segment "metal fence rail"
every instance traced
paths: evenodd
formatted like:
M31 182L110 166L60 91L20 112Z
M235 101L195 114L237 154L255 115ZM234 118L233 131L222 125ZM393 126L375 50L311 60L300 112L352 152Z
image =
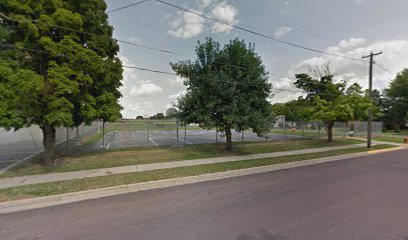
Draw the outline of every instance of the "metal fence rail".
M57 152L64 153L84 151L93 151L101 149L108 149L134 147L159 146L179 146L196 144L219 143L225 142L225 134L214 129L207 130L202 128L196 124L192 124L185 126L175 119L165 120L135 120L121 121L105 124L105 136L102 135L102 122L95 122L89 126L82 125L77 128L57 128L56 135ZM240 132L232 131L232 142L238 142L279 140L298 139L323 139L327 138L327 132L322 122L283 121L278 121L269 124L269 131L258 135L250 129ZM42 132L37 125L14 132L7 132L0 129L0 169L15 160L19 160L32 154L43 150L42 139ZM365 137L367 129L367 122L337 122L333 128L333 137L353 136ZM381 122L373 122L373 135L380 135L383 129Z

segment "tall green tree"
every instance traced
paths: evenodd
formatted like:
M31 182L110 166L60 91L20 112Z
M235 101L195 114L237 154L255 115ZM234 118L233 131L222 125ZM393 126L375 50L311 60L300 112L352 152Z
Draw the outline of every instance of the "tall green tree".
M3 15L0 45L9 49L1 52L0 59L0 68L5 70L0 72L0 95L7 99L0 106L0 125L8 129L17 129L35 124L39 125L43 132L45 153L44 164L52 163L55 141L55 128L63 126L68 127L91 123L94 119L101 119L105 122L114 120L120 116L121 105L117 102L121 95L118 89L121 85L122 73L121 61L117 58L118 45L112 38L113 29L108 22L108 17L105 11L107 6L103 0L91 0L87 1L73 0L30 0L25 1L11 0L0 2L0 11Z
M255 52L254 44L247 44L242 40L236 39L232 40L222 48L219 43L209 38L204 42L198 42L196 49L197 60L192 60L180 61L176 63L171 63L172 69L180 76L186 79L185 84L187 87L187 93L179 99L177 106L179 110L178 116L184 124L197 123L202 127L207 129L216 128L218 131L225 132L226 140L226 151L232 151L231 129L242 131L251 128L258 134L265 132L272 118L270 109L270 105L267 99L270 95L271 91L271 84L268 83L268 75L260 57Z
M404 128L407 126L408 118L408 69L405 69L397 75L395 79L391 82L389 88L385 90L385 101L387 106L386 113L386 120L393 125L395 129Z
M304 110L311 114L309 118L319 120L324 122L328 137L327 139L328 143L333 141L333 126L338 121L361 120L367 116L370 105L370 100L366 97L363 94L362 88L358 84L354 84L348 87L344 81L338 82L334 82L333 75L325 75L320 77L320 79L316 79L306 74L297 74L296 77L297 81L293 84L307 93L305 100L310 102L310 106L305 108Z
M310 120L310 115L306 112L303 110L308 107L309 107L310 103L304 99L296 99L298 100L294 100L284 103L276 103L272 105L271 104L271 109L274 114L278 116L279 115L284 115L286 121L305 121Z

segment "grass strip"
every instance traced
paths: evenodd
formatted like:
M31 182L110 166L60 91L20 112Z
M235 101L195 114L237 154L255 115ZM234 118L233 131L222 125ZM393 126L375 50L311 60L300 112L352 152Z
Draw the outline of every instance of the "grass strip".
M189 145L184 147L141 147L108 151L97 152L88 154L80 154L76 156L69 156L58 159L58 165L54 167L44 166L39 163L38 159L33 159L32 161L28 161L16 166L0 176L0 178L40 174L75 171L85 170L142 164L188 160L218 157L244 155L263 153L267 153L325 147L340 146L361 143L364 141L344 138L338 138L332 143L328 143L323 140L300 140L274 141L242 143L234 143L234 152L226 152L224 143L214 144Z
M156 170L137 173L120 174L108 176L72 180L56 182L28 185L0 190L0 201L6 201L43 196L74 192L107 187L151 181L173 178L199 175L204 174L255 167L306 160L353 153L367 152L367 148L356 148L352 149L337 150L326 152L306 154L281 157L263 159L249 160L194 166L169 169ZM377 145L372 148L375 150L395 147L391 145Z

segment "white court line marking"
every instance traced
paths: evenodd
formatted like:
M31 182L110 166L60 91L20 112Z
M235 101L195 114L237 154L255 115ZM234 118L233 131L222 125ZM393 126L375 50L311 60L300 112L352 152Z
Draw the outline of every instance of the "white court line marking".
M16 154L31 154L35 152L35 150L27 152L0 152L0 155Z
M125 140L114 141L109 143L108 142L106 149L109 149L111 145L111 144L123 142L129 142L129 140L127 139Z
M149 137L150 142L154 144L156 146L160 146L150 138Z
M185 142L187 144L193 145L194 144L186 140L178 138L180 139L178 140ZM172 137L175 139L177 139L177 137Z

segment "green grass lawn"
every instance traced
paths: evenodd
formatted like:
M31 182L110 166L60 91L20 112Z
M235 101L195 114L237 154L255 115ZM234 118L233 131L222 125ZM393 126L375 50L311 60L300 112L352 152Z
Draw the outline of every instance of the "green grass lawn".
M56 182L30 185L5 189L0 190L0 201L6 201L43 196L66 193L101 188L127 184L137 183L172 178L189 176L233 170L270 165L319 158L359 152L367 152L367 148L353 148L355 149L338 150L319 153L306 154L289 156L272 158L222 163L177 168L149 171L137 173L122 174L107 176ZM381 149L394 147L390 145L375 145L373 149Z
M344 145L362 143L362 141L344 138L337 138L334 142L328 143L323 140L300 140L254 142L242 143L234 143L234 152L225 152L225 147L224 143L214 144L190 145L183 147L139 147L123 149L119 149L85 154L79 154L76 156L68 156L57 159L58 165L54 167L47 167L40 165L37 159L23 163L11 169L0 176L1 178L19 176L49 173L73 171L94 169L111 167L162 162L207 158L237 155L244 155L260 153L265 153L313 148Z
M404 135L400 133L396 134L397 133L382 133L380 134L374 134L372 139L378 141L388 142L397 143L403 143L403 141L404 137L408 137L408 134ZM364 138L368 137L365 134L363 135L358 135L358 137Z
M373 140L386 142L403 143L403 136L391 135L383 135L379 136L375 136L374 135Z

